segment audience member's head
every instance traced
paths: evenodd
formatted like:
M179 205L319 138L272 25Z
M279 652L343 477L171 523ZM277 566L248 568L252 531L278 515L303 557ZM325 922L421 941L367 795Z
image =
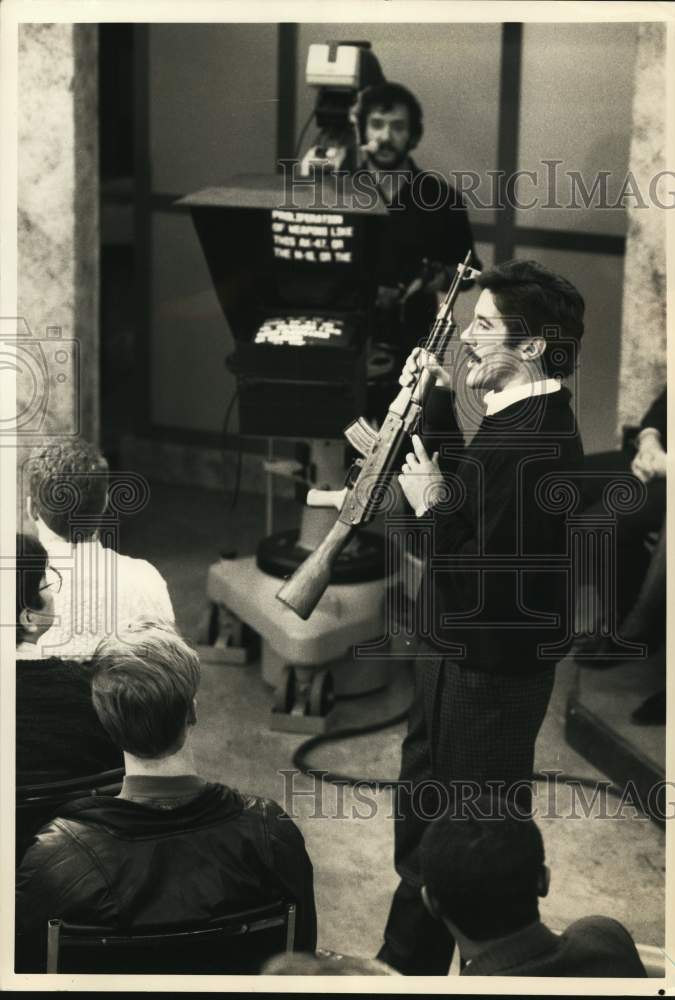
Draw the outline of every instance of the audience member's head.
M567 280L535 261L512 260L483 271L476 280L480 288L489 290L499 311L513 333L513 346L529 338L542 338L547 342L542 361L545 374L565 377L573 372L577 361L584 329L584 300L575 287Z
M16 539L16 643L35 643L50 627L54 621L53 604L53 586L58 584L60 580L56 571L48 568L47 554L41 543L35 536L18 533Z
M280 954L268 960L261 969L261 974L267 975L302 976L353 976L357 975L382 976L396 976L400 974L377 959L324 953L319 952L315 954L297 952Z
M449 812L430 825L423 838L421 850L423 897L431 913L469 941L482 942L507 936L539 920L538 897L548 892L548 870L544 863L544 849L541 835L534 821L510 816L507 808L496 807L497 800L484 795L469 806L468 802L457 816Z
M69 541L85 540L97 533L107 502L108 480L108 464L96 447L82 440L74 439L36 447L31 453L29 465L29 513L38 524L42 523L60 538Z
M96 649L93 660L92 696L95 710L104 728L112 740L120 749L136 758L156 760L172 756L182 749L190 726L196 722L195 699L200 681L200 666L197 654L176 631L172 624L158 620L138 619L117 634L103 639Z

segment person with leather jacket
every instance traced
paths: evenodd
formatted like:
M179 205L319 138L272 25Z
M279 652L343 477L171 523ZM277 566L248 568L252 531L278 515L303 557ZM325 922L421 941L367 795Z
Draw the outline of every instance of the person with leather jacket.
M316 918L312 865L299 829L275 801L243 794L218 783L207 782L195 772L190 735L196 720L196 694L200 678L199 658L169 623L140 620L102 641L95 652L92 694L95 711L112 741L124 751L126 775L120 795L83 798L61 808L58 817L41 829L25 854L16 878L17 971L38 971L48 919L59 918L74 923L130 930L203 921L281 899L297 904L295 949L312 952L316 945Z

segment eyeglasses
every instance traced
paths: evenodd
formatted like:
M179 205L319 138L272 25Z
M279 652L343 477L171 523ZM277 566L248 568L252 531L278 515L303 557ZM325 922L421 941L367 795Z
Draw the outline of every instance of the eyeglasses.
M59 571L54 567L48 566L44 576L49 577L48 582L39 588L39 593L50 588L56 595L60 592L62 584L62 577Z

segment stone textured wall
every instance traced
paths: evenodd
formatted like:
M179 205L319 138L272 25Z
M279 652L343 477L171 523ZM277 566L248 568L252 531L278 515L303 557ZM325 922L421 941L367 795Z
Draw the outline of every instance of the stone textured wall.
M648 207L633 207L629 201L623 301L623 313L618 410L618 434L624 424L636 424L666 381L666 255L665 210L651 203L647 197L651 179L665 168L665 25L657 23L642 23L639 29L636 63L630 167ZM662 182L657 190L661 203L668 204L667 185Z
M19 28L18 171L18 310L20 318L18 334L22 339L17 380L20 439L19 465L32 445L62 435L78 434L92 441L98 440L99 270L97 72L97 29L96 25L26 24Z

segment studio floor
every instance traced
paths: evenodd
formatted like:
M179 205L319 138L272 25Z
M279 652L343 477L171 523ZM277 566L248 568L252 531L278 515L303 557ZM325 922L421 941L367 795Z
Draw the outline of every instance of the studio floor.
M228 666L206 663L203 672L194 742L198 768L205 777L276 799L297 820L314 865L320 946L351 954L374 955L378 948L396 878L393 866L393 831L391 793L336 788L292 771L292 754L305 737L272 731L268 722L273 694L262 678L259 664ZM640 943L662 946L664 939L665 836L662 829L627 806L616 813L616 800L608 799L607 817L596 810L587 818L567 785L539 784L536 807L552 877L550 894L542 903L542 917L553 929L562 930L569 922L588 914L604 914L620 920ZM180 628L189 637L194 636L204 605L207 567L223 552L251 555L264 530L264 497L242 494L234 512L229 497L211 490L155 484L148 507L122 527L120 551L152 560L167 580ZM310 758L315 767L365 777L397 777L403 724L385 731L319 747ZM558 668L555 690L537 745L536 769L600 779L605 777L566 744L564 736L565 703L576 668L566 660ZM387 691L338 703L337 725L357 725L394 714L408 703L411 689L409 669L399 666ZM288 500L275 504L275 531L296 525L299 508Z

